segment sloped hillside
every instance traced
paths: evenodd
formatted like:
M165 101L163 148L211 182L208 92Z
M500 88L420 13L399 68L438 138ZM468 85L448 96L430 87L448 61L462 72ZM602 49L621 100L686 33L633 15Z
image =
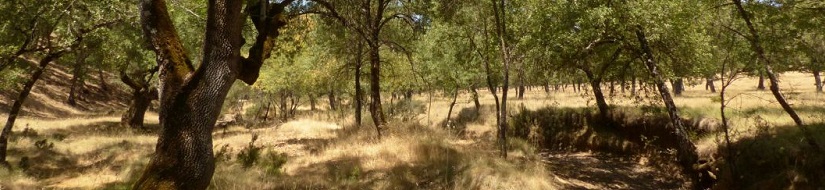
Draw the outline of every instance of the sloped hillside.
M70 69L64 66L56 64L52 64L37 83L23 105L21 116L44 118L58 118L77 117L91 115L96 115L113 114L122 112L128 104L129 96L128 90L118 79L116 75L109 73L103 73L103 81L96 74L87 78L85 84L78 93L77 105L72 106L67 103L71 85L71 78ZM4 119L17 96L22 85L21 83L17 88L11 89L3 89L0 93L0 109ZM105 82L108 89L101 88L101 81Z

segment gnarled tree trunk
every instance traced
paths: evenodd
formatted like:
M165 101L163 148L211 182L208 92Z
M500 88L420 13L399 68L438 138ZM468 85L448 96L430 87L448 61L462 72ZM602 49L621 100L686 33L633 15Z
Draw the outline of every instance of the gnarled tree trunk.
M145 112L146 112L150 105L152 100L156 100L158 95L157 89L151 87L149 83L152 76L158 70L154 69L138 72L139 77L135 77L140 80L135 80L124 72L121 72L121 81L132 89L132 98L128 110L123 115L121 119L121 126L133 128L143 128Z
M287 0L271 5L266 1L247 4L249 14L241 14L243 1L225 0L209 0L208 5L202 64L195 70L182 44L170 17L164 0L140 0L142 29L156 55L159 68L160 99L159 120L162 127L154 154L140 178L135 184L134 189L206 189L212 177L215 165L212 147L212 132L227 94L234 81L239 80L251 85L257 80L262 62L269 56L278 34L278 29L284 26L283 15L284 7L294 1ZM245 15L249 15L258 34L246 58L241 57L242 37L241 32Z

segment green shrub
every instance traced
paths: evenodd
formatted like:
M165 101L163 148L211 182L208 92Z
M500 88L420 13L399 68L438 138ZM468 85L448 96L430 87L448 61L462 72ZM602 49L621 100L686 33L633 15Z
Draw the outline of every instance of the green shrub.
M261 147L254 145L255 141L257 140L258 136L257 134L253 134L250 142L247 146L240 150L238 154L237 155L237 160L244 168L248 168L252 166L257 162L259 158L261 153L262 147Z

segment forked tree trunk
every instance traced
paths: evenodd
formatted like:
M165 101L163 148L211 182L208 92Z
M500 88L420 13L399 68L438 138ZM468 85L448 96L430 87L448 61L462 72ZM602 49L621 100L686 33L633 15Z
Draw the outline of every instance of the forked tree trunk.
M240 80L248 84L255 84L263 61L268 58L279 34L278 29L284 26L283 9L293 0L285 0L270 6L268 1L260 1L260 4L247 4L250 17L258 34L246 57L241 57L242 33L246 14L241 13L244 1L222 0L209 0L206 22L202 61L199 68L195 69L183 46L170 17L164 0L140 0L140 8L142 29L156 55L159 68L160 99L159 118L161 129L155 151L141 176L135 184L134 189L206 189L209 185L215 166L215 160L213 156L212 132L227 94L235 80Z
M140 73L137 81L130 77L124 72L121 73L121 81L132 89L132 96L130 105L127 111L122 115L121 122L121 126L139 129L144 127L144 116L146 111L150 105L152 100L157 99L157 91L155 88L151 88L149 82L150 81L145 78L155 74L156 70L152 69Z
M770 89L775 98L788 115L792 118L805 137L808 144L817 152L822 152L821 148L811 135L807 128L804 125L801 119L795 111L786 100L780 91L778 80L772 69L771 62L765 55L765 53L760 43L760 37L749 17L749 13L742 7L740 0L732 0L738 11L740 16L745 22L750 34L750 38L748 38L751 48L756 54L759 59L763 62L764 71L768 78L770 83Z
M682 166L684 174L692 179L694 186L699 185L699 177L697 172L693 169L693 165L697 163L698 157L695 146L690 139L679 115L679 112L667 87L659 72L659 70L651 50L648 45L648 42L641 26L637 26L636 34L641 46L643 53L642 57L645 64L658 89L660 95L668 111L672 125L672 131L676 138L678 144L677 155L678 160ZM700 187L693 187L696 189L704 189Z
M129 108L126 113L122 116L121 121L121 125L127 127L133 128L140 129L144 127L144 119L145 113L150 105L152 98L148 91L149 90L141 90L133 92L132 96L132 100L130 104Z
M63 55L63 51L54 53L50 54L49 53L46 57L39 61L37 69L32 74L28 81L25 83L17 98L9 111L7 120L0 136L0 164L5 166L10 167L6 159L7 155L8 142L16 120L21 109L23 104L27 98L35 84L39 80L49 64Z

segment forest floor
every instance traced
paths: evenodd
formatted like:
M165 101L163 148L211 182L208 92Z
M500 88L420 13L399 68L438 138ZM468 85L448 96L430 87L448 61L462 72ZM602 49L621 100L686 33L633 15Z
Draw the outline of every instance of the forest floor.
M684 179L672 172L656 166L648 157L637 155L620 155L596 152L573 152L543 151L522 140L512 140L508 159L499 158L495 143L495 121L492 111L493 100L486 91L481 91L483 108L480 117L467 124L463 133L458 134L443 126L449 107L449 99L437 95L430 100L426 94L416 95L415 102L432 109L421 109L405 120L397 118L391 122L387 134L379 140L370 124L356 129L348 111L310 111L305 106L295 119L281 122L269 122L259 126L232 125L215 130L213 144L218 163L211 189L385 189L395 188L418 189L683 189ZM53 77L33 92L33 101L27 102L24 116L16 124L8 158L17 170L9 171L0 169L0 189L127 189L137 177L153 151L158 132L157 115L150 112L147 116L147 130L125 129L119 126L119 110L124 109L123 100L99 101L91 98L80 105L99 109L75 108L63 104L65 85ZM792 123L773 101L768 91L755 91L755 78L743 78L731 88L730 116L737 132L735 138L743 138L752 134L754 123L766 122L773 126L783 126ZM823 107L825 96L813 92L812 77L798 72L783 75L783 86L788 97L806 121L823 122L823 113L816 107ZM522 109L533 110L550 106L563 107L589 107L596 103L584 93L562 92L544 93L540 86L528 91L523 101L511 96L512 112ZM718 101L713 100L714 95L698 85L688 87L686 92L675 99L686 117L719 118ZM643 107L656 99L653 91L645 94L651 100L638 100L627 98L618 90L608 101L611 105ZM696 142L701 154L705 156L716 154L720 135L709 135ZM452 118L463 117L474 108L468 94L461 95ZM11 104L7 95L1 103ZM5 111L8 105L0 105Z

